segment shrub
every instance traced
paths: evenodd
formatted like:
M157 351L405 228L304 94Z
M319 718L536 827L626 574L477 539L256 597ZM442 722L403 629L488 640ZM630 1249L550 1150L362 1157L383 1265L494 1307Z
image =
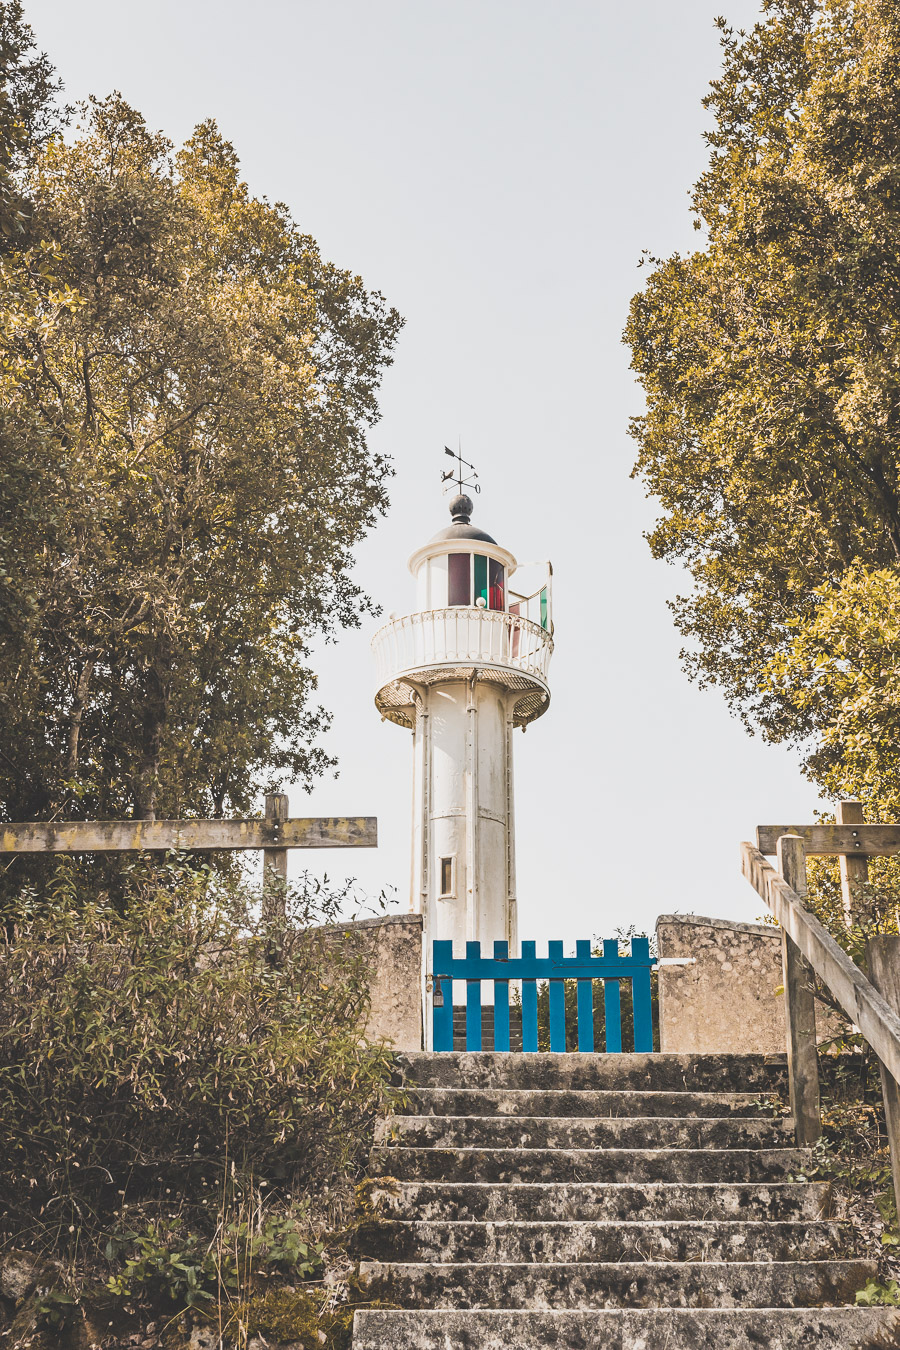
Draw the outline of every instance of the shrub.
M337 1205L358 1171L370 1121L385 1092L391 1066L387 1048L364 1041L368 968L351 934L338 939L319 926L333 918L343 896L305 885L288 897L288 920L264 926L247 892L177 858L162 867L134 866L123 914L101 904L75 904L62 885L49 903L29 897L20 919L0 940L0 1214L0 1231L61 1254L81 1248L109 1260L109 1239L126 1250L136 1231L156 1234L148 1260L164 1267L159 1222L194 1235L197 1252L226 1224L240 1222L239 1207L252 1194L258 1213L279 1199L293 1214L305 1195L321 1217L330 1202ZM280 1247L273 1227L268 1247L284 1254L302 1241L286 1219ZM132 1264L142 1255L131 1243Z

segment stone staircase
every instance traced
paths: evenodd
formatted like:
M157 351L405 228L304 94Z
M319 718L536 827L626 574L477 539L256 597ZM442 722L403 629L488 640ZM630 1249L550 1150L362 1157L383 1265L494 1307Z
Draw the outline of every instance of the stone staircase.
M361 1281L372 1297L398 1307L356 1312L353 1350L713 1350L900 1347L900 1313L854 1306L854 1295L876 1271L853 1253L852 1232L828 1218L828 1186L794 1180L807 1155L793 1145L791 1122L768 1111L759 1098L785 1091L785 1061L746 1056L425 1053L399 1057L408 1097L405 1113L382 1123L370 1160L380 1217L360 1232Z
M453 1040L454 1050L461 1051L466 1050L466 1025L467 1011L464 1005L454 1007L453 1024ZM510 1009L510 1051L521 1052L523 1047L522 1022L521 1008L513 1006ZM494 1006L485 1004L482 1008L482 1046L490 1046L494 1045Z

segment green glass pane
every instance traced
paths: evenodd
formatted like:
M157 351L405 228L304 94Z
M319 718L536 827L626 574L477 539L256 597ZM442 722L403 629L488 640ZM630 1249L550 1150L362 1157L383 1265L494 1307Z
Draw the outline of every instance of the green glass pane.
M548 592L545 587L541 592L540 597L540 601L541 627L547 631L549 624L549 613Z
M479 555L474 555L474 600L477 605L478 598L483 598L486 604L488 597L488 580L487 557Z

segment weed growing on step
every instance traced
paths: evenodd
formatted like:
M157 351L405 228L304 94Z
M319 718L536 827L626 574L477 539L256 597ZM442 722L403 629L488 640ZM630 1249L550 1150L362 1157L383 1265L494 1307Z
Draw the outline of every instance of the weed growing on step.
M863 1290L856 1292L856 1304L864 1306L885 1306L900 1307L900 1285L897 1281L892 1279L886 1285L875 1281L869 1281Z

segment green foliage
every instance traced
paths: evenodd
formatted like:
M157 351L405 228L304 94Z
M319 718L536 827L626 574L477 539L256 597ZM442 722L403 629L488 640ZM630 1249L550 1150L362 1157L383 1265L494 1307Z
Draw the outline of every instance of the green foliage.
M350 579L352 549L383 511L388 463L366 445L367 428L377 419L376 391L398 332L400 318L358 278L326 261L282 205L253 197L240 177L236 152L209 120L177 151L118 96L87 104L73 140L50 137L19 174L41 236L53 245L49 263L33 250L19 289L0 300L0 811L13 820L57 815L106 817L244 813L275 775L308 780L329 763L314 741L328 718L308 702L316 683L307 663L310 639L357 623L371 604Z
M805 1177L838 1182L845 1190L864 1194L880 1207L892 1204L890 1161L877 1059L859 1034L848 1032L845 1036L820 1045L819 1065L820 1073L822 1134L811 1149L811 1159L804 1171ZM891 1227L890 1213L885 1208L881 1221Z
M776 698L786 700L815 732L818 741L807 762L814 779L834 796L850 789L885 818L896 818L900 809L900 779L896 751L900 729L900 568L873 569L854 561L838 579L815 589L811 597L813 607L807 619L790 619L791 638L771 659L765 685Z
M900 1307L900 1285L894 1280L890 1280L886 1285L873 1280L869 1280L863 1290L857 1292L855 1300L858 1305L871 1306L885 1306Z
M895 670L900 617L900 11L887 0L764 0L762 20L746 33L721 27L724 67L705 102L713 117L708 168L694 188L693 206L704 247L659 261L632 307L626 334L647 399L647 413L633 424L640 451L635 469L663 510L649 541L655 555L685 565L695 585L673 608L687 641L686 666L699 681L717 684L744 718L774 740L792 740L808 752L807 772L826 792L864 799L872 812L895 816L900 805L895 750L899 721Z
M386 1050L361 1038L367 1010L368 967L351 934L340 938L309 925L333 917L343 897L301 890L289 897L289 920L277 926L262 925L242 891L176 860L166 871L134 869L124 916L100 906L67 905L64 893L50 905L34 902L0 947L0 1151L5 1160L0 1192L4 1228L42 1235L44 1244L62 1251L75 1242L101 1252L109 1234L134 1229L128 1215L175 1215L208 1241L221 1212L225 1224L245 1221L233 1210L253 1194L315 1197L319 1207L353 1175L365 1150L371 1117L386 1090L391 1060ZM306 1234L292 1228L293 1212L278 1226L252 1239L268 1261L316 1264L315 1249L299 1250Z
M239 1293L254 1271L265 1273L270 1267L299 1281L314 1277L322 1270L324 1243L309 1238L309 1218L304 1214L305 1223L290 1213L269 1213L252 1220L242 1216L220 1222L214 1241L161 1220L152 1220L144 1232L112 1236L106 1244L106 1257L113 1262L126 1250L132 1249L122 1268L108 1278L107 1288L120 1298L145 1300L166 1299L180 1309L212 1305L223 1288L230 1293Z
M900 1246L900 1225L892 1185L876 1198L876 1206L883 1225L881 1240L882 1245L886 1247L895 1247Z
M178 1234L170 1231L161 1223L152 1222L143 1234L129 1235L137 1250L126 1261L122 1270L108 1279L109 1292L124 1298L135 1297L149 1299L164 1297L180 1308L194 1307L213 1302L220 1275L220 1269L212 1248L195 1233ZM223 1284L233 1284L233 1272L225 1268L221 1273ZM120 1245L111 1241L106 1245L108 1253Z
M890 1159L880 1126L880 1110L874 1103L842 1103L833 1105L822 1112L823 1134L813 1147L811 1162L804 1171L805 1176L822 1180L838 1180L855 1189L876 1189L880 1191L891 1182Z
M302 1278L313 1277L321 1268L324 1243L305 1240L307 1230L296 1218L289 1216L269 1215L258 1232L253 1232L247 1223L230 1226L227 1231L229 1236L248 1243L249 1256L267 1265L279 1267Z
M172 1244L172 1235L157 1223L151 1223L145 1233L132 1235L137 1251L126 1262L121 1272L109 1277L108 1286L112 1293L122 1297L161 1295L181 1307L194 1307L214 1300L214 1289L217 1284L218 1268L212 1249L196 1234L190 1233L174 1248ZM109 1241L106 1252L111 1253L119 1245Z
M20 0L0 0L0 256L15 252L28 244L31 224L31 205L18 188L18 173L34 151L63 118L55 111L53 100L60 86L53 81L53 70L45 54L33 55L34 35L25 21Z
M36 1311L39 1319L58 1331L69 1325L76 1316L78 1308L78 1299L62 1287L54 1287L41 1293L37 1300Z
M118 95L88 102L73 136L63 141L51 65L34 50L19 0L0 0L0 819L247 813L280 775L309 782L329 761L315 742L328 717L311 703L310 641L356 623L373 605L350 579L353 548L384 511L389 464L366 443L401 319L362 279L329 263L281 204L253 197L214 122L203 122L179 152ZM59 1332L97 1313L129 1328L151 1308L197 1321L216 1319L220 1335L247 1344L239 1309L263 1308L278 1282L314 1282L341 1236L375 1112L388 1090L390 1054L364 1040L370 972L354 936L322 932L346 897L308 883L289 896L287 921L262 922L255 899L229 880L225 864L142 860L15 860L0 882L0 1154L0 1238L52 1255L52 1279L18 1315ZM311 1312L310 1345L323 1327L348 1343L351 1314L330 1309L336 1294L291 1292Z

